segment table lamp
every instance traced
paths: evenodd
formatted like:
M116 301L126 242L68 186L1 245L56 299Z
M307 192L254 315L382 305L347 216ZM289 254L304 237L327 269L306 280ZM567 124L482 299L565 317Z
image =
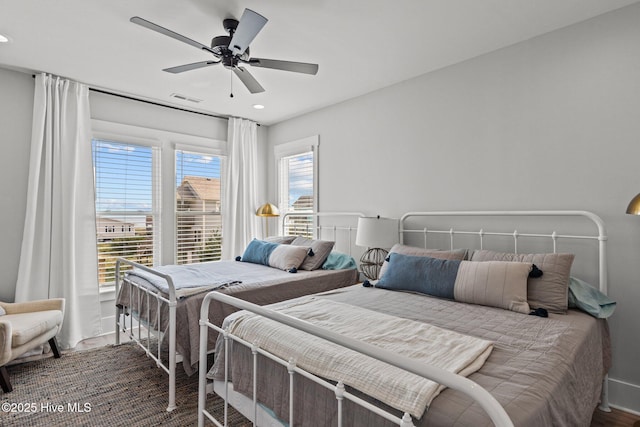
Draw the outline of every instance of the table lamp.
M361 272L370 280L377 280L380 269L388 253L387 249L399 242L399 221L396 219L378 217L359 217L355 245L369 248L360 259Z

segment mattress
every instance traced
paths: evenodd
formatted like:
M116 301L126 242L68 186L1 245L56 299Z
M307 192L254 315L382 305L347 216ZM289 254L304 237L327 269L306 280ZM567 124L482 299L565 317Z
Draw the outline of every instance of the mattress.
M450 301L417 294L356 286L327 292L319 297L354 305L379 312L427 323L432 325L492 341L494 345L493 351L481 369L468 377L490 392L505 409L516 426L575 426L588 425L599 398L603 379L610 366L610 348L607 322L571 309L564 315L550 314L548 318L526 315L501 309ZM481 407L463 393L446 388L432 403L425 414L413 422L418 426L489 426L493 425ZM309 426L336 425L337 409L335 394L296 375L295 384L295 424ZM259 401L273 410L278 417L288 422L288 374L285 369L266 359L261 359L259 365ZM252 394L251 352L239 345L234 345L232 349L231 379L236 390L248 396ZM351 426L384 426L393 424L346 401L343 422ZM224 357L217 357L210 375L218 380L223 379ZM386 407L400 418L401 412ZM366 398L356 390L349 391Z
M351 285L357 282L358 274L357 270L316 270L312 271L300 270L295 274L262 265L232 261L216 261L222 275L233 278L240 282L217 289L220 292L260 305L270 304L306 295ZM190 375L197 369L199 350L199 328L200 308L208 290L202 288L196 293L177 300L176 309L176 350L182 355L184 371ZM132 311L152 328L166 333L169 317L167 304L161 304L159 322L156 315L157 303L155 298L148 298L129 283L130 279L146 288L155 289L151 284L141 278L128 276L123 282L118 295L116 303L121 306L128 312ZM221 325L224 318L238 309L212 300L210 305L209 320L212 324ZM209 348L213 349L218 335L210 329L209 336ZM168 334L164 334L163 343L165 347L168 341Z

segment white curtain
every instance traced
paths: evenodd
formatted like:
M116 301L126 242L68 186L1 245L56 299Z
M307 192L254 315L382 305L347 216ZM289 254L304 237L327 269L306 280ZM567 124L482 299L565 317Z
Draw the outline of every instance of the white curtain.
M34 107L26 213L20 261L15 297L16 302L57 297L66 298L65 318L57 340L62 348L73 348L81 340L101 333L101 322L97 268L97 255L95 227L95 210L88 87L79 83L40 73L35 79Z
M258 222L255 213L258 206L256 193L257 187L257 123L248 120L237 118L230 118L228 125L228 159L224 184L225 190L222 202L223 238L222 259L232 259L242 254L247 244L256 235Z

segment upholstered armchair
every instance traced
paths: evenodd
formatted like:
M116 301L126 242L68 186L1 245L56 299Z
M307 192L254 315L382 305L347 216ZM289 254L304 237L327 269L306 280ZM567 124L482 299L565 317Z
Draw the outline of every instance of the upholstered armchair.
M61 298L53 299L14 303L0 302L0 385L5 393L11 392L12 388L6 366L11 361L25 353L45 343L49 342L55 358L59 358L60 354L55 337L60 330L63 320L65 300Z

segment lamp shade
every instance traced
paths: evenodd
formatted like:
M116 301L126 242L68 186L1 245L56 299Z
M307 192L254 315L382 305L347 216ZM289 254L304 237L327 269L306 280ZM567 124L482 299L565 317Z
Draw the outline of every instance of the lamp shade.
M279 212L278 208L274 205L270 203L265 203L257 209L256 214L257 216L266 217L275 217L279 216Z
M629 214L636 215L640 215L640 194L638 194L631 200L627 208L626 213Z
M359 217L355 245L371 248L390 248L399 241L399 221L396 219L376 217Z

